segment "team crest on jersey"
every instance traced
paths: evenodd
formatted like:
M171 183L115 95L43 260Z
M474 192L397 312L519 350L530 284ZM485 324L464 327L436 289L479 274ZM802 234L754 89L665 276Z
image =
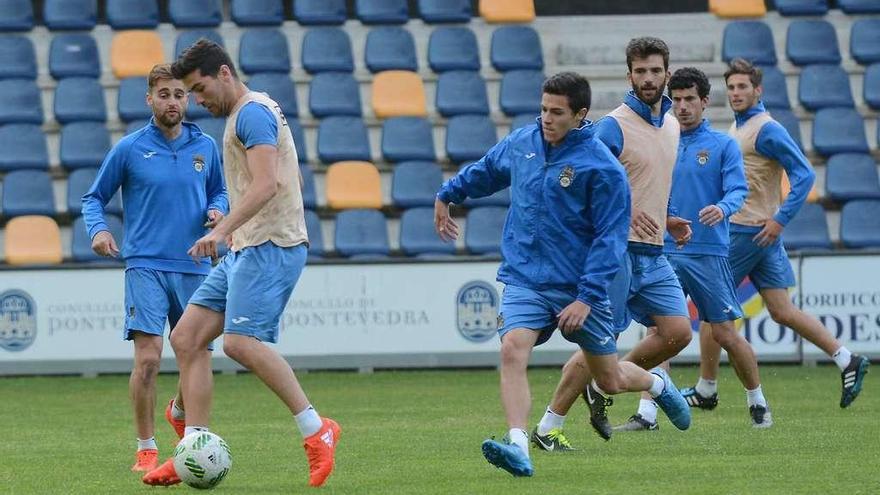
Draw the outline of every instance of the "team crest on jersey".
M481 281L473 281L464 285L459 291L456 299L457 319L457 328L462 337L471 342L479 343L488 341L495 335L499 318L498 313L499 300L496 288L491 284Z
M565 166L559 176L559 182L562 187L565 188L569 187L573 183L575 175L574 169L570 166Z
M204 156L200 154L193 155L193 165L194 169L198 172L202 172L204 168L205 164L205 160Z
M702 150L697 153L697 160L700 166L701 165L705 165L708 163L709 159L709 152L706 150Z
M15 352L22 351L29 347L36 339L37 327L36 305L32 297L22 290L12 289L3 292L0 296L0 348Z

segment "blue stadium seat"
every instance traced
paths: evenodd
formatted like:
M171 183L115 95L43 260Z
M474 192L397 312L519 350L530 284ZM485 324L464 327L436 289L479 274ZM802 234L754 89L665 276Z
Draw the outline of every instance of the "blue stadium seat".
M863 86L863 97L867 105L873 109L880 111L880 61L869 66L865 72Z
M476 115L460 115L449 119L446 131L446 154L451 161L458 163L481 158L497 141L496 127L488 116Z
M62 124L78 121L95 121L104 122L106 118L106 108L103 89L98 80L93 78L69 77L59 81L55 89L54 102L54 112L55 120Z
M73 122L62 127L60 138L60 158L61 166L69 170L90 167L99 167L111 146L110 135L103 122Z
M777 58L772 31L768 25L762 21L753 21L730 21L725 27L722 42L722 61L727 62L738 57L748 60L757 65L775 66L777 62Z
M0 45L0 79L7 78L20 78L35 79L37 74L36 59L34 47L29 38L19 35L6 35Z
M477 41L475 34L468 27L437 27L431 33L428 45L428 64L434 72L442 72L450 70L466 70L479 71L481 66Z
M121 120L127 123L136 120L150 119L152 115L151 109L147 105L145 100L148 89L148 82L146 77L132 77L132 78L121 79L118 91L117 104L117 112Z
M49 71L53 78L60 79L67 77L84 77L99 78L101 71L98 48L95 40L91 35L82 33L68 33L54 36L51 43L49 53Z
M71 228L72 232L71 241L71 257L74 262L121 264L122 260L98 256L91 248L91 242L83 219L79 217L74 222ZM121 219L111 214L104 214L105 222L118 246L122 247L124 240L124 229Z
M841 215L840 236L843 245L848 248L875 248L880 247L880 217L877 213L880 209L880 200L855 200L847 203L843 206Z
M328 164L340 161L354 160L363 161L371 161L371 150L366 127L360 117L344 116L335 116L322 119L318 131L318 139L317 143L319 160L324 163Z
M274 73L259 73L254 75L248 80L247 87L253 91L265 92L278 104L286 117L294 118L298 116L298 108L297 97L295 89L295 84L288 74Z
M851 89L849 76L840 65L822 65L811 65L804 68L800 74L798 88L798 97L801 104L810 111L815 111L822 108L837 107L855 107Z
M301 125L297 119L288 119L288 125L293 136L298 157L298 161L302 164L308 162L308 156L305 135Z
M813 125L813 147L816 152L824 156L830 156L834 154L850 152L859 153L865 153L869 151L863 118L854 108L826 108L819 110L816 114Z
M19 79L0 80L0 125L14 123L24 123L43 124L43 114L40 93L35 81Z
M877 170L878 164L869 154L840 153L829 158L826 167L825 187L827 195L836 202L844 202L857 199L880 199L880 178Z
M0 171L8 171L20 169L48 169L49 161L46 137L39 124L11 124L0 126L0 148L5 150L0 156Z
M850 15L867 14L876 14L880 13L880 1L876 0L838 0L837 5L843 12Z
M850 42L850 55L860 64L865 65L869 65L873 63L880 62L880 19L861 19L854 22L851 29Z
M445 117L468 114L475 114L488 115L490 111L485 82L477 71L449 71L440 74L436 89L436 98L435 105L439 113Z
M33 13L33 2L30 0L0 0L0 32L27 31L31 30L34 24Z
M218 118L209 117L205 118L201 118L192 120L201 130L201 131L214 139L222 155L223 137L225 131L226 119L224 118Z
M47 171L41 170L16 170L6 174L3 180L2 209L3 216L7 218L25 215L38 215L53 216L57 213L55 205L52 181Z
M309 249L308 251L309 257L323 257L326 251L324 245L320 219L314 211L307 209L305 212L305 220L309 241Z
M788 27L786 42L786 56L794 65L825 64L840 64L841 60L837 37L834 28L827 20L794 20Z
M397 164L394 168L392 176L391 198L394 205L401 208L428 207L433 206L436 195L443 181L443 175L439 166L435 162L415 161L408 161Z
M418 65L413 35L405 29L398 27L378 27L370 30L367 38L365 52L365 63L368 69L374 73L387 70L401 70L418 71Z
M510 131L512 131L524 126L528 125L535 124L539 114L535 113L526 113L515 116L512 121Z
M329 116L342 115L360 116L362 112L359 85L351 73L328 72L316 74L312 79L309 91L309 108L313 117L320 118Z
M762 96L762 101L767 109L774 109L778 108L785 109L790 109L791 107L788 95L786 79L783 73L775 66L761 67L763 73L762 82L763 91Z
M501 81L500 94L500 106L503 112L509 116L528 113L533 114L540 113L542 93L542 87L545 76L541 71L521 70L513 70L505 73Z
M346 0L296 0L293 5L294 11L294 16L298 23L302 25L341 25L347 20Z
M106 16L108 24L115 30L138 29L152 29L157 27L159 23L159 9L157 0L107 0L106 5Z
M784 16L822 16L826 14L829 8L827 0L774 0L777 11Z
M315 28L308 31L303 38L301 59L304 70L312 74L330 71L350 72L354 71L354 66L351 41L348 35L343 29L334 27Z
M97 0L44 0L43 5L43 18L47 28L51 30L79 30L88 31L94 28L97 22Z
M218 27L222 21L222 13L220 9L220 2L217 0L188 0L186 1L172 1L168 2L168 13L171 21L176 28L207 27ZM233 7L237 3L233 0Z
M202 38L205 38L215 42L221 46L225 46L224 38L213 29L196 29L194 30L180 31L175 43L175 59L177 59L185 49L191 46L197 41Z
M455 254L455 243L442 241L435 231L434 224L434 212L433 207L421 207L409 209L403 212L400 223L400 235L399 240L401 249L407 256L415 256L427 254Z
M542 49L539 35L533 28L526 26L506 26L495 29L491 39L490 57L492 65L499 71L522 69L542 70L544 66Z
M125 131L125 136L139 130L144 127L150 124L150 120L146 119L138 119L127 123Z
M788 132L803 152L804 150L799 120L790 109L775 108L770 110L772 117L780 123Z
M795 217L788 223L782 236L783 243L786 249L790 250L811 249L832 249L832 245L828 230L825 212L822 206L816 203L805 203Z
M354 209L343 211L337 214L336 220L334 244L338 254L345 257L349 257L357 255L388 255L390 251L386 222L385 218L380 211L367 209Z
M280 26L284 19L283 5L282 0L231 0L230 11L232 20L239 26Z
M67 181L67 211L72 216L79 216L82 212L82 196L86 194L93 184L96 178L98 170L97 168L84 168L72 171L69 175ZM104 208L105 213L121 216L123 213L121 195L120 190L117 191Z
M303 164L299 166L302 179L302 187L301 185L303 204L306 209L316 209L318 206L316 189L314 175L312 168L307 164Z
M239 65L245 74L254 74L260 72L276 72L289 73L291 69L290 56L286 38L280 30L272 28L256 28L245 31L240 40L239 53Z
M469 23L472 15L471 0L418 0L418 7L420 16L425 23Z
M491 254L500 253L500 249L503 229L507 213L507 208L495 206L486 206L472 209L468 213L466 219L465 245L467 250L474 254Z
M355 12L358 19L364 24L370 25L379 24L405 24L409 19L409 14L407 0L355 0Z
M384 159L390 162L396 162L412 160L423 160L432 161L436 159L433 136L433 127L427 119L419 117L395 117L387 119L383 122L381 144L381 148Z

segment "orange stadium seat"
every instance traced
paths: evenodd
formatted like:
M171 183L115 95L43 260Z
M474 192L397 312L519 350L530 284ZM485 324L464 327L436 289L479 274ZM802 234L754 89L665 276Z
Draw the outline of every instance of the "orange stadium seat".
M328 167L326 175L326 189L327 203L330 208L337 209L370 208L377 209L382 207L382 196L379 171L373 163L358 161L345 161L332 164Z
M372 89L372 107L376 116L380 118L406 116L427 117L425 90L421 79L417 73L408 71L391 70L377 73L373 78Z
M783 172L782 176L781 185L782 200L784 201L790 192L791 188L789 180L786 173ZM815 183L809 193L806 201L812 203L818 202L819 198L819 194L817 189Z
M762 17L767 13L764 0L709 0L709 11L719 17L726 18L757 17Z
M479 0L479 13L487 23L507 23L530 22L535 19L535 8L533 0Z
M7 223L5 231L5 259L11 265L58 264L62 263L62 253L60 229L54 220L50 217L37 215L30 215L13 218Z
M153 31L139 30L121 31L113 36L111 47L111 64L114 75L117 79L140 76L147 76L154 65L164 62L164 51L159 35Z

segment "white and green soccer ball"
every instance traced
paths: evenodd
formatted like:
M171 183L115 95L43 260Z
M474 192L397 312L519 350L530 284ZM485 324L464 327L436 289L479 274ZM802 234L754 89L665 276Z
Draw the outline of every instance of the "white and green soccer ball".
M209 489L218 485L228 473L232 465L232 459L231 452L226 442L216 434L205 431L201 432L197 431L189 434L180 440L173 454L175 470L182 481L192 487L202 489Z

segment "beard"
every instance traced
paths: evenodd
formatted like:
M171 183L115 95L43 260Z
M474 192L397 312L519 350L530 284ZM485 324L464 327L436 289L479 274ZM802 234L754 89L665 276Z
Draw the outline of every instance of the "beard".
M653 89L654 93L652 97L648 98L645 96L643 88L639 87L634 84L633 83L632 88L638 98L645 103L650 106L652 106L661 100L665 89L666 81L665 79L659 86L644 89Z
M180 123L183 119L183 113L178 113L175 115L170 115L166 112L159 115L156 119L165 127L173 127Z

